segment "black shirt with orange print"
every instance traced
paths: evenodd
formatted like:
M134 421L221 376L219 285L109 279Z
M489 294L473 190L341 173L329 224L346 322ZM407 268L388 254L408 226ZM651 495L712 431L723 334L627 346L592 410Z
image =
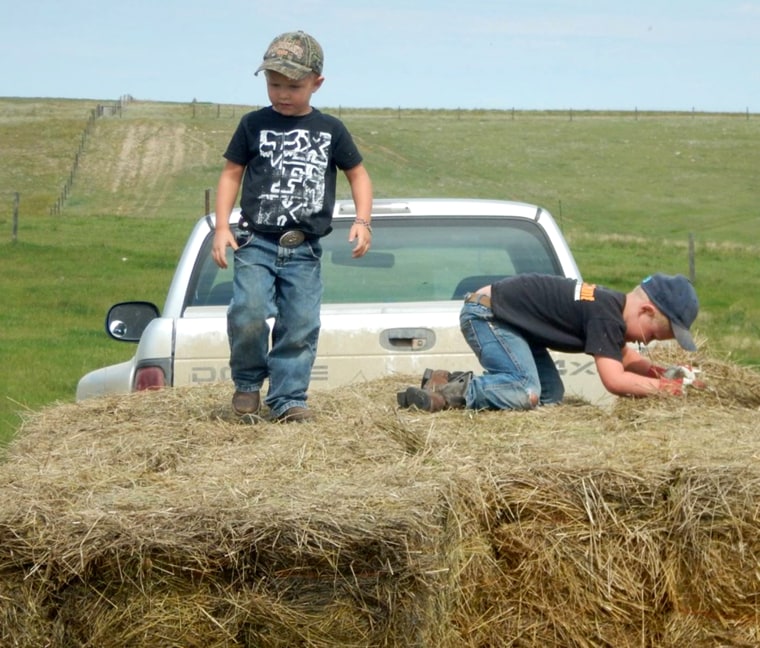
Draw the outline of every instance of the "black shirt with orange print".
M509 277L494 283L491 288L491 307L496 320L509 326L518 333L532 346L538 346L565 352L581 352L622 361L622 350L625 344L625 325L622 314L626 298L623 293L600 286L558 276L537 274L524 274Z

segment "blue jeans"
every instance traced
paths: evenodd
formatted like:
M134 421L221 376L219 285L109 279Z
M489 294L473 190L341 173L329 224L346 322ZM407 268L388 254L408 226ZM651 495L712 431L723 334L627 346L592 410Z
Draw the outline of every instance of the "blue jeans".
M279 416L292 407L305 407L312 368L315 359L320 326L320 310L323 287L321 277L322 248L318 239L306 241L294 248L285 248L278 245L276 238L254 235L234 253L233 297L227 313L231 374L236 390L246 392L259 391L265 379L269 378L269 388L265 401L274 416ZM275 318L271 331L272 345L269 350L269 318Z
M546 348L532 346L511 327L495 319L491 309L477 303L465 303L460 314L460 328L468 344L472 348L485 371L481 376L473 377L468 386L465 397L467 407L473 409L502 409L525 410L532 409L536 403L543 405L562 402L564 394L564 386L555 364Z

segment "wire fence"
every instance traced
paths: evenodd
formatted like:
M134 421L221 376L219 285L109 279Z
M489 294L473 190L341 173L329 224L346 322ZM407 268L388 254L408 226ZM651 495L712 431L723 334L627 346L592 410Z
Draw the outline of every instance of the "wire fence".
M99 104L90 111L89 117L81 134L78 147L74 155L72 163L67 177L57 199L50 208L50 215L59 215L62 211L65 204L70 195L79 167L80 160L84 152L87 143L97 120L105 116L116 116L121 117L125 105L134 99L129 95L123 95L116 103L109 105Z
M548 110L511 108L507 109L431 109L398 107L374 108L336 107L322 109L335 114L340 118L350 113L382 113L399 120L445 113L455 119L466 119L475 115L480 119L487 118L515 120L540 117L557 118L570 120L599 117L627 117L635 120L666 115L680 116L689 115L696 119L707 116L720 115L732 118L743 118L748 121L759 115L750 111L749 106L742 111L717 113L703 111L693 108L689 111L666 111L644 110L635 107L631 110L554 109ZM50 215L60 215L70 197L84 152L98 119L105 117L121 117L126 106L136 100L130 95L123 95L112 104L99 104L91 110L82 132L67 175L56 200L49 208ZM238 113L256 109L260 106L246 106L200 102L194 100L188 104L193 118L210 117L229 119L231 109L233 118ZM21 198L18 192L11 192L12 208L12 241L17 240L19 211ZM206 198L206 214L209 209L209 196L207 192Z

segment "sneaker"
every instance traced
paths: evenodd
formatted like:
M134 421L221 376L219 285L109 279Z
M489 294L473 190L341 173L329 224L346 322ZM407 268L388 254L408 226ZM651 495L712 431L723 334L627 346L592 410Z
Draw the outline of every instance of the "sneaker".
M284 411L283 413L276 417L276 421L285 423L294 422L304 422L313 419L315 415L313 411L304 407L294 406Z
M232 408L236 415L241 416L252 414L258 414L260 410L260 396L258 391L247 392L235 391L232 400Z

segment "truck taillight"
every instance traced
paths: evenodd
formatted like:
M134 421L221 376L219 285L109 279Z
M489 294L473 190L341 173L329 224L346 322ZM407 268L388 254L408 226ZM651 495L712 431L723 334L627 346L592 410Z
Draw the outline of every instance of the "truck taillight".
M136 391L159 389L166 386L165 376L163 370L159 367L143 367L137 369L134 383Z

